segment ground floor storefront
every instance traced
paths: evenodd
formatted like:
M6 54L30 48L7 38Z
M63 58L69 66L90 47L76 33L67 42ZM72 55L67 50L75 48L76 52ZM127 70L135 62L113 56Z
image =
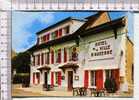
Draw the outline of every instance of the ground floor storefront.
M58 69L57 71L43 70L35 72L32 73L31 78L31 86L40 86L40 88L46 87L47 88L53 88L53 90L62 90L71 91L74 89L72 88L78 87L91 88L95 88L97 90L108 89L113 87L116 91L120 90L120 76L119 69L103 69L87 70L83 70L79 68L74 69L72 68L66 68L62 69Z

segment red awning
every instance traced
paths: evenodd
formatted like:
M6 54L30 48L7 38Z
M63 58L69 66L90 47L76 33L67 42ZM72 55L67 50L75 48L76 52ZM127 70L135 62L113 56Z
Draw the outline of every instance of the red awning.
M74 69L79 68L79 65L75 63L67 63L59 67L61 69L71 68Z
M67 63L63 65L59 67L59 68L63 70L64 74L65 73L65 69L70 68L72 68L76 74L76 69L80 67L79 66L77 63Z
M44 70L48 70L52 69L48 66L43 66L39 68L36 70L40 70L40 71Z

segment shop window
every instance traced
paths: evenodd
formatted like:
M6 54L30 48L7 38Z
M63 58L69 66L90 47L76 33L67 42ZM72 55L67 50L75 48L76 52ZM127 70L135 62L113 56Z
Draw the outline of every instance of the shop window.
M91 83L91 86L96 86L96 71L91 71L91 78L90 76L91 80L90 78Z
M106 80L108 77L108 79L112 77L112 70L106 70Z

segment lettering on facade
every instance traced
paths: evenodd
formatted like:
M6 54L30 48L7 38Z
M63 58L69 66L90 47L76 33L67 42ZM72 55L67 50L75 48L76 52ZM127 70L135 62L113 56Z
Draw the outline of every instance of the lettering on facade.
M113 44L114 46L113 41L112 39L104 39L106 40L97 41L90 44L90 49L89 47L90 51L89 49L90 57L91 60L101 59L113 57Z

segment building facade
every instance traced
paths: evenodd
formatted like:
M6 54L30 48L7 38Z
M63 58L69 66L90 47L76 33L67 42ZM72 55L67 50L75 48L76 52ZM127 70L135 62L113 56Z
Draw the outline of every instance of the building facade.
M37 43L32 48L28 49L31 54L31 63L30 86L38 86L42 87L44 83L45 84L50 85L56 90L72 90L73 87L84 87L88 88L91 87L95 87L98 89L103 89L106 79L110 77L113 77L116 83L117 87L119 91L129 91L130 87L133 83L133 44L127 36L128 31L127 30L127 18L125 17L114 20L111 20L107 12L100 12L96 14L88 17L84 20L81 20L70 18L65 19L37 33Z

